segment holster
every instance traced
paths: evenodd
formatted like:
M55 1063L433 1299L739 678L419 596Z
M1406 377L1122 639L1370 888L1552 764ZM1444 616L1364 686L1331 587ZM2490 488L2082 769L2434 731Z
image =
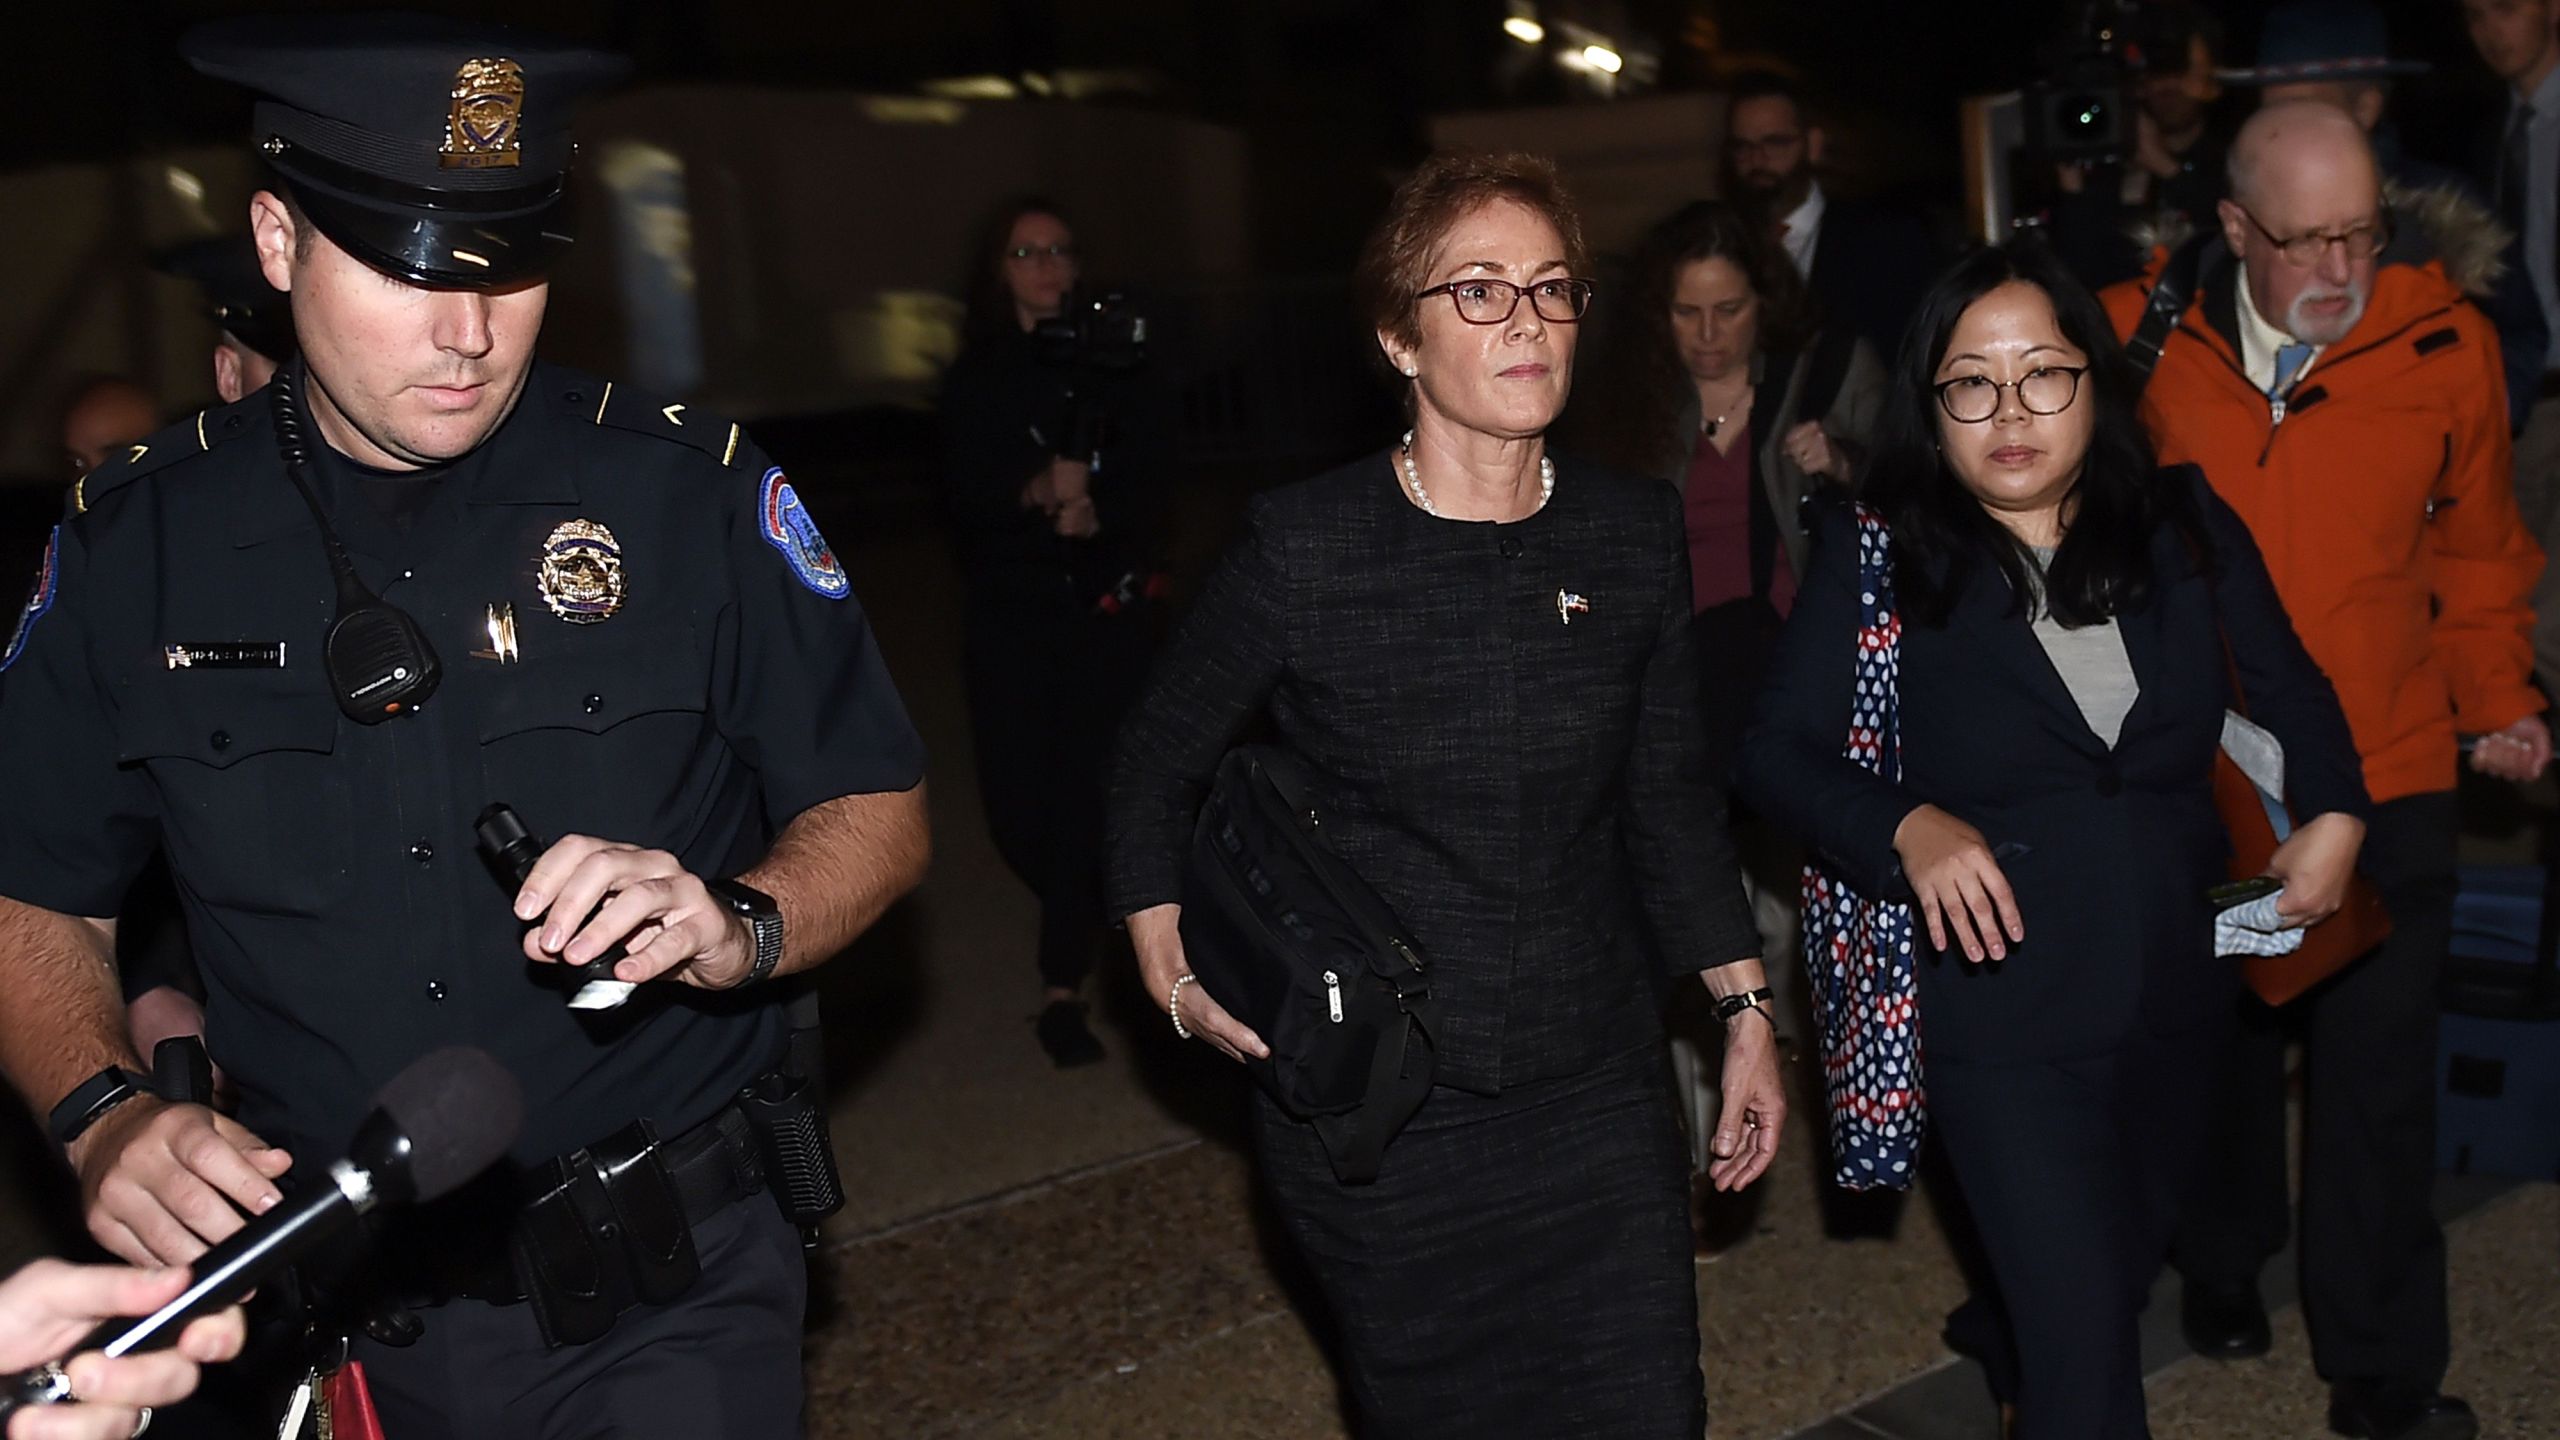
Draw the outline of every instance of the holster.
M767 1182L786 1220L803 1232L804 1243L813 1244L818 1225L843 1207L845 1196L816 1082L807 1076L778 1071L762 1076L739 1093L737 1103L757 1144Z
M636 1304L662 1304L681 1296L700 1276L700 1263L678 1191L661 1158L655 1129L645 1118L588 1147L544 1163L527 1177L535 1198L521 1211L509 1235L509 1263L550 1347L588 1343L609 1332L621 1312Z

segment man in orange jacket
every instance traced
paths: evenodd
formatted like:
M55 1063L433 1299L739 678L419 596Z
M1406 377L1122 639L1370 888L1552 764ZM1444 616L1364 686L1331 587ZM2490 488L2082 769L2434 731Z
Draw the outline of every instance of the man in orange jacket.
M2530 599L2543 559L2516 510L2501 364L2495 333L2448 272L2479 247L2454 244L2443 226L2486 217L2434 199L2422 209L2441 233L2396 239L2369 143L2350 117L2330 105L2295 103L2260 110L2234 142L2231 191L2190 302L2161 349L2143 410L2165 463L2194 462L2251 528L2303 641L2338 689L2378 807L2361 860L2392 913L2393 937L2298 1007L2310 1064L2302 1228L2303 1294L2319 1372L2331 1383L2330 1424L2341 1435L2461 1440L2478 1432L2467 1405L2439 1392L2450 1356L2442 1236L2431 1215L2438 972L2450 932L2459 733L2475 734L2474 768L2520 782L2538 775L2552 754L2541 695L2531 687ZM2224 1358L2263 1353L2269 1341L2257 1274L2287 1237L2283 1021L2254 1002L2231 1079L2221 1151L2178 1239L2188 1337L2200 1352ZM2106 294L2121 334L2132 334L2160 271Z

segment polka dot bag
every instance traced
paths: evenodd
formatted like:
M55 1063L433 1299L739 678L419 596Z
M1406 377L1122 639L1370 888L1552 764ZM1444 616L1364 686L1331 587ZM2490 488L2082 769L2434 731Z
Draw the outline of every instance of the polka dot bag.
M1816 859L1803 873L1803 949L1819 1019L1835 1182L1850 1189L1909 1188L1925 1126L1915 972L1913 908L1862 894L1850 881ZM1899 781L1898 667L1902 624L1892 594L1890 530L1875 511L1858 506L1861 602L1853 709L1844 754L1887 781Z

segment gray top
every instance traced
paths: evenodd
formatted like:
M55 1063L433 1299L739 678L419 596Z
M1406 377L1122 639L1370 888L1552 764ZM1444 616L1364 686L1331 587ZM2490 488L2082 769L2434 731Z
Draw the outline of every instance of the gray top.
M2124 721L2139 696L2139 685L2116 622L2067 629L2051 617L2039 596L2034 605L2033 631L2090 727L2112 749L2117 743ZM2039 567L2049 565L2055 552L2046 547L2031 547Z

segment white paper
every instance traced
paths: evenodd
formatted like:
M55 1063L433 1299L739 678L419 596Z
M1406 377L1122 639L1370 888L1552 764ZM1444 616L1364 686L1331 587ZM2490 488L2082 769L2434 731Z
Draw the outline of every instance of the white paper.
M2227 709L2220 747L2264 795L2280 801L2283 795L2284 757L2281 742L2270 732L2235 712Z
M2215 919L2216 954L2223 955L2280 955L2294 953L2303 943L2305 931L2277 913L2282 890L2222 911Z
M626 1002L637 987L636 983L616 980L592 980L584 983L569 1002L569 1009L586 1011L597 1011L617 1008Z

